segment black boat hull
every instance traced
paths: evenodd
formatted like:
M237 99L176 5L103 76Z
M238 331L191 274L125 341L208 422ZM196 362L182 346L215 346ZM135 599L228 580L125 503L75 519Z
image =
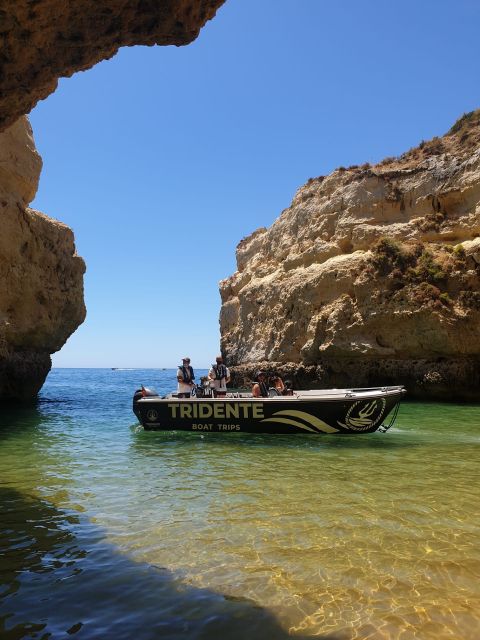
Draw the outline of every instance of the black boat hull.
M210 398L142 397L136 394L133 405L133 411L146 430L175 430L201 432L220 432L225 433L240 432L274 434L357 434L374 432L384 425L386 419L397 407L406 391L401 387L391 387L373 390L347 390L340 392L324 393L324 397L308 396L265 398L241 397Z

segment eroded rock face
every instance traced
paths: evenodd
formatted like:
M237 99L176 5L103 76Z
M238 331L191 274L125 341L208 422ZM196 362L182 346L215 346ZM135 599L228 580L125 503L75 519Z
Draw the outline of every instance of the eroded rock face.
M30 112L36 103L54 91L59 77L71 76L74 72L92 67L95 63L113 56L121 46L141 45L184 45L194 40L205 23L214 16L217 9L226 0L95 0L82 0L65 2L65 0L0 0L0 131L11 125L19 117Z
M35 149L30 126L24 117L37 103L55 90L58 79L93 66L98 61L112 57L120 47L139 44L182 45L194 40L202 27L225 0L105 0L69 2L62 0L0 0L0 133L0 220L2 231L0 235L0 400L12 398L27 400L35 397L51 367L50 354L60 349L68 337L84 321L83 285L84 261L76 255L73 234L67 226L27 207L36 193L41 164L41 160Z
M480 111L461 119L444 138L432 140L398 158L387 159L378 165L335 170L330 176L313 179L299 189L292 203L269 229L260 229L241 242L237 249L237 273L221 283L222 308L220 317L222 349L241 382L257 368L280 368L288 377L296 376L298 383L325 387L405 383L414 396L480 399Z
M0 344L0 399L31 399L36 395L51 367L50 354L60 349L71 334L85 318L85 308L83 300L83 276L86 264L76 255L73 233L67 226L27 207L36 193L42 162L35 148L30 126L25 116L0 135Z

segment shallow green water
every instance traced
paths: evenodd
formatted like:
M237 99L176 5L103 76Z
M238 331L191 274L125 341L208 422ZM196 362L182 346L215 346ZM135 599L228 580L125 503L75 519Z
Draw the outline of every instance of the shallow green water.
M478 458L480 447L480 405L403 404L396 424L388 433L350 436L268 436L145 432L137 427L130 407L133 391L139 382L152 382L161 390L169 390L175 374L169 371L54 370L50 376L37 409L3 412L0 422L0 502L2 509L1 541L0 637L157 638L282 638L291 635L341 639L478 639L480 632L480 478Z

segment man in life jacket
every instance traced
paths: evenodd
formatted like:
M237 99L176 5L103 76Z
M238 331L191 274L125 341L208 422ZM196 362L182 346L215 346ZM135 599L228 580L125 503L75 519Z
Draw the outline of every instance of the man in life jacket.
M177 374L178 388L177 386L178 398L189 398L191 394L192 389L195 384L195 376L193 368L190 365L190 358L186 357L182 359L182 365L178 367Z
M211 369L209 370L208 377L210 381L210 386L213 388L215 396L225 396L227 389L227 385L230 381L230 371L223 362L223 357L220 355L216 357L216 363L212 365Z
M267 378L265 372L261 371L257 371L255 378L256 382L253 384L252 391L252 395L255 397L269 397L269 388L267 382Z

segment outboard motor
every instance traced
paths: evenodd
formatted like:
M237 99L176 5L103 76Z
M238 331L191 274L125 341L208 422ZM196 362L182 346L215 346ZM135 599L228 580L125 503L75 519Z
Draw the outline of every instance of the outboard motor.
M135 404L139 399L143 397L142 389L138 389L134 392L133 401L134 406Z
M140 389L135 390L133 398L133 411L139 420L141 422L141 416L137 406L138 401L145 397L158 397L158 394L155 389L145 387L142 385Z
M154 388L149 388L143 386L143 384L141 390L143 398L144 397L158 397L159 394L157 392Z
M138 400L140 400L143 396L142 389L138 389L134 391L133 402L133 411L139 421L141 422L141 416L139 410L137 406Z
M135 405L137 401L144 397L155 397L159 396L155 389L142 386L140 389L135 390L133 398L133 404Z

